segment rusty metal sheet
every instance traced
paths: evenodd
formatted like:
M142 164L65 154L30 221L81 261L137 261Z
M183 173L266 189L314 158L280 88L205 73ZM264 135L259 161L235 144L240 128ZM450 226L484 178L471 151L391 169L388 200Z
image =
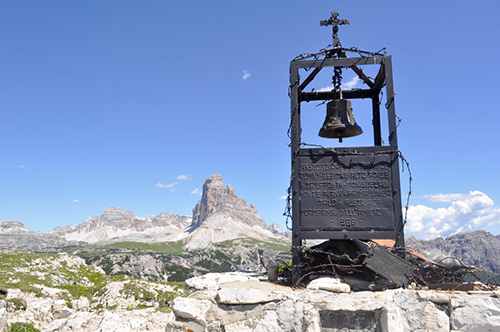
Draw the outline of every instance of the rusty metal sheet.
M369 256L365 259L365 266L371 270L381 275L390 281L400 286L405 287L409 284L409 279L412 275L413 269L413 265L380 246L373 243L368 249Z

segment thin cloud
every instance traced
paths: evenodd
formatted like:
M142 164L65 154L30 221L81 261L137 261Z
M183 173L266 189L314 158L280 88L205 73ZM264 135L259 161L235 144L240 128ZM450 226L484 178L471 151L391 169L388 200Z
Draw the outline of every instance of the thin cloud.
M21 164L16 167L18 168L22 168L22 169L26 168L26 166L22 164Z
M316 91L321 92L327 92L332 91L334 87L332 86L334 85L332 85L325 87L321 88L318 90Z
M285 195L278 198L281 200L285 200L288 199L289 195Z
M198 188L196 188L189 193L193 194L197 194L201 195L202 194L200 189Z
M350 90L356 88L361 81L357 75L350 80L342 84L341 87L342 90ZM316 90L319 92L328 92L333 90L335 86L331 85L326 87Z
M246 81L247 80L251 77L251 73L249 71L245 70L243 70L243 73L242 80Z
M76 203L80 203L79 199L75 199L71 202Z
M176 182L168 184L164 184L160 182L158 182L155 186L159 188L166 189L164 188L169 188L172 190L170 191L175 191L175 187L179 185L179 182Z
M177 175L176 179L181 181L190 180L191 180L191 175L186 175L182 174L178 176Z
M430 239L438 237L447 237L460 232L482 229L495 225L500 224L500 207L495 205L492 199L482 192L476 190L465 194L442 194L442 193L424 196L424 198L431 202L449 203L444 207L433 208L425 205L410 206L408 210L407 227L408 232L426 239Z

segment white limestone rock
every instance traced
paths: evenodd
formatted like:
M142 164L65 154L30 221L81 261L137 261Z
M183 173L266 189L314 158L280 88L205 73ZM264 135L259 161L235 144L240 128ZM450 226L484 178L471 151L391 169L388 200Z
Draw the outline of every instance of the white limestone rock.
M424 308L424 312L422 316L423 326L425 326L423 330L427 331L440 332L448 332L450 325L450 320L448 316L444 310L438 308L431 302L427 302Z
M481 332L486 331L500 331L500 299L491 297L482 296L456 295L451 298L451 308L452 312L451 317L451 325L454 330L463 331Z
M8 324L8 314L6 308L5 302L0 300L0 332L7 332L8 330L9 325Z
M78 299L74 300L71 301L72 305L76 312L77 311L81 311L85 312L89 311L90 307L90 302L88 298L82 296Z
M222 288L218 291L216 299L217 303L228 304L257 304L266 303L274 301L278 301L283 299L283 295L277 292L271 292L267 290L258 289L250 287L243 287L241 288Z
M24 293L19 289L8 289L7 294L5 299L8 300L15 298L25 299L24 298Z
M33 321L43 323L47 323L53 321L54 317L52 309L54 302L53 298L32 298L27 301L27 310L23 313L18 313L29 319L28 321Z
M91 323L90 322L94 321L93 317L95 317L95 313L85 312L77 312L66 320L65 323L66 328L70 331L84 331L85 329L90 330L87 326Z
M172 312L178 317L182 318L196 321L204 327L207 325L206 316L208 312L212 306L212 302L207 300L200 300L192 298L185 298L179 297L174 300L172 307Z
M280 326L280 322L277 313L270 311L266 311L262 316L256 317L250 317L248 320L240 321L230 324L224 326L224 331L229 332L281 332L285 330Z
M55 300L52 307L52 313L54 318L57 319L67 318L73 314L75 312L69 308L68 307L65 300Z
M349 293L351 290L349 285L341 282L338 278L325 277L323 278L319 278L311 281L307 287L307 289L314 290L323 290L338 293Z
M200 276L190 278L185 281L185 288L190 291L210 291L215 292L219 289L219 285L225 283L233 282L254 281L258 281L264 277L260 274L249 272L230 272L228 273L210 273Z
M449 304L451 300L449 296L446 294L435 291L417 291L416 293L418 298L428 300L436 304Z

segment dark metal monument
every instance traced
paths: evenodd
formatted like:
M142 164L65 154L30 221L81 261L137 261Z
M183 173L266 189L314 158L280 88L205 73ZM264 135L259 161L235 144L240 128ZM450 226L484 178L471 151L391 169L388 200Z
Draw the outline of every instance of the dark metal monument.
M291 183L292 249L292 284L297 283L301 276L302 250L303 239L353 240L392 239L397 247L404 247L403 217L401 203L399 157L391 56L380 52L367 52L354 48L343 48L339 42L338 31L340 25L350 24L348 20L338 18L338 13L332 11L330 19L321 22L321 26L333 26L333 45L316 53L301 55L290 62L291 123L290 127L292 172ZM327 101L327 113L325 121L319 132L320 137L342 140L346 138L362 134L362 130L355 120L350 100L371 98L374 146L360 147L331 148L317 145L312 146L301 141L301 102ZM333 90L323 92L306 89L324 67L333 68ZM365 85L365 89L341 90L342 70L352 70ZM385 91L388 123L388 145L382 145L380 95ZM377 66L378 70L375 78L369 78L363 71L364 66ZM302 81L300 72L308 74Z

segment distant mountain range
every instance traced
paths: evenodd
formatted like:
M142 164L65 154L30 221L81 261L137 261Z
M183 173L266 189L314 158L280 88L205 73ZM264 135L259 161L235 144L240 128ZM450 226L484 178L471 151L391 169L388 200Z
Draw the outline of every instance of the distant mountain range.
M33 251L45 250L50 251L51 243L58 247L76 245L81 242L95 244L102 244L125 241L150 243L157 242L175 242L182 241L186 249L194 249L207 248L216 243L242 238L250 238L265 241L270 241L287 237L291 233L283 232L277 224L267 225L258 213L253 205L247 205L244 199L238 197L230 184L224 187L222 176L214 174L205 180L201 198L196 205L191 216L174 215L168 212L144 217L138 217L132 212L113 207L107 208L101 216L93 216L88 218L81 224L59 227L45 233L28 231L23 224L17 221L0 222L0 238L6 238L0 245L0 250L25 249L29 251L31 246Z
M231 184L224 186L222 178L219 174L213 174L205 181L201 198L193 209L192 217L164 213L139 218L132 212L113 207L107 208L102 215L89 217L81 224L59 227L48 232L33 232L26 229L23 224L17 221L0 222L0 251L47 252L70 251L75 248L87 252L97 245L109 248L123 248L119 253L106 251L101 258L91 258L96 260L107 257L100 265L111 264L110 270L117 270L121 260L131 260L130 243L142 243L149 244L162 243L169 248L189 252L198 249L209 249L215 246L227 254L233 254L223 248L228 245L240 246L234 251L246 256L238 267L250 266L257 267L260 259L248 250L248 244L264 244L269 248L272 243L277 243L281 249L289 253L286 247L290 242L290 232L283 232L277 224L266 225L253 205L248 205L245 200L237 196ZM405 240L408 246L436 261L449 257L456 257L465 264L483 267L500 274L500 238L484 231L474 231L454 235L446 239L440 238L428 241L420 240L410 236ZM191 268L191 264L176 256L168 257L161 264L156 261L151 265L179 263L184 268ZM163 268L158 268L155 273L159 275ZM132 268L143 274L142 268ZM233 258L233 268L235 263L240 258ZM189 258L196 262L202 258ZM118 243L129 243L126 247ZM145 248L135 244L133 247ZM167 250L162 246L163 253ZM262 256L262 250L258 255Z
M410 247L432 259L438 262L444 260L445 264L452 257L459 259L463 264L482 267L492 271L496 273L500 273L500 235L495 236L483 230L477 230L453 235L445 239L439 238L432 240L419 240L411 236L406 238L406 246Z

